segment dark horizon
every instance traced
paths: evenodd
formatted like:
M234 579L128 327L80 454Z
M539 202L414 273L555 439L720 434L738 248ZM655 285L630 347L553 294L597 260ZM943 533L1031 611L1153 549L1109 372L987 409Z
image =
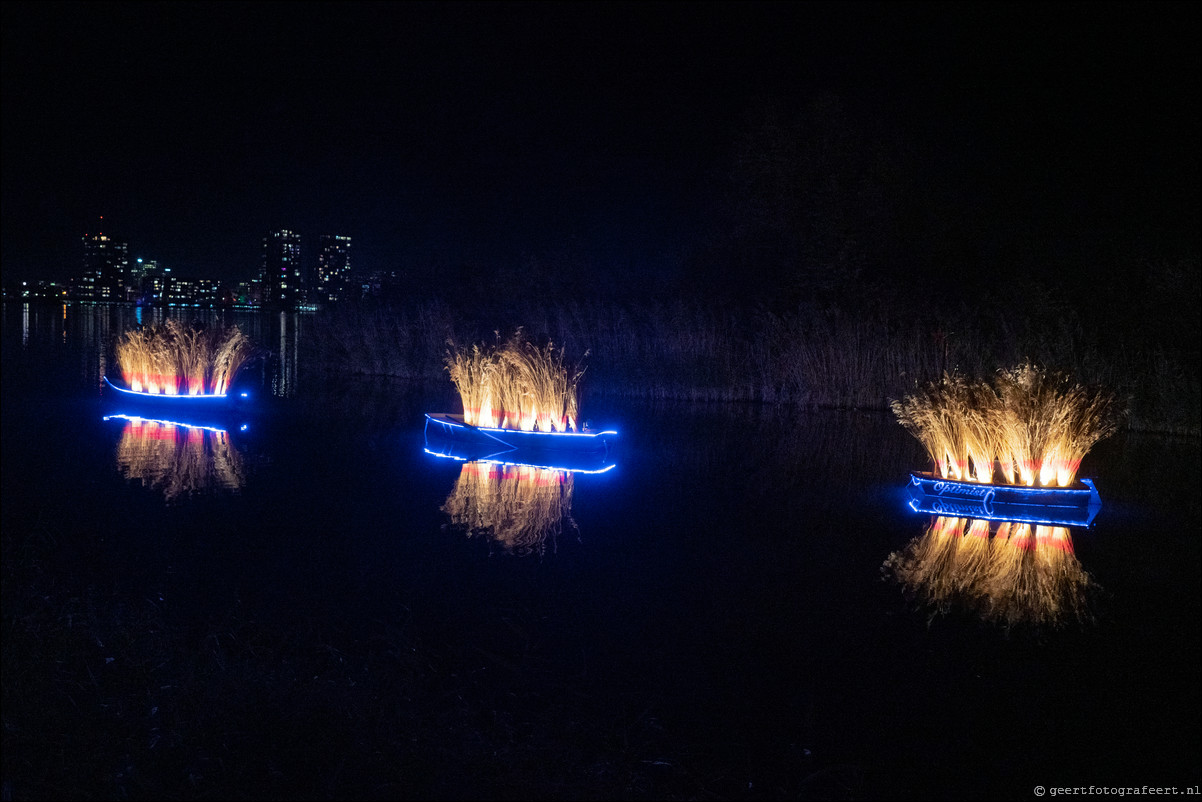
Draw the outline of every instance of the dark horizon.
M308 254L322 232L352 236L358 270L405 270L418 279L446 269L493 270L536 264L580 272L584 284L654 276L666 287L705 270L761 269L754 257L768 241L782 264L825 263L849 240L859 242L857 269L893 276L912 269L1054 268L1071 251L1143 253L1149 260L1195 258L1198 254L1200 98L1198 13L1187 4L527 4L198 4L6 3L3 8L3 268L5 280L64 280L79 269L79 240L100 218L129 243L131 258L155 259L175 272L237 282L254 276L265 232L286 227L302 233ZM770 287L776 276L766 265L752 280Z

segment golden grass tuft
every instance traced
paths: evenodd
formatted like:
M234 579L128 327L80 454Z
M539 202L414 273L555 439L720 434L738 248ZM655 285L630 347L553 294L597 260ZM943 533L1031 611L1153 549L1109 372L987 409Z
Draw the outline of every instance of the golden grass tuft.
M922 443L941 477L963 481L992 482L996 470L1004 483L1032 486L1072 485L1083 457L1096 442L1116 432L1122 413L1113 394L1084 387L1061 375L1025 363L1013 368L998 371L992 383L947 374L924 389L889 404L900 423Z
M185 327L173 319L164 323L127 331L117 340L116 357L125 384L134 391L158 394L224 394L241 368L247 364L257 351L250 339L236 327L199 328Z
M565 351L549 342L542 348L525 340L519 327L513 336L490 347L477 344L459 349L452 343L445 359L446 368L461 397L466 422L474 425L547 432L575 431L578 427L578 386L583 374L583 368L570 368L565 362Z

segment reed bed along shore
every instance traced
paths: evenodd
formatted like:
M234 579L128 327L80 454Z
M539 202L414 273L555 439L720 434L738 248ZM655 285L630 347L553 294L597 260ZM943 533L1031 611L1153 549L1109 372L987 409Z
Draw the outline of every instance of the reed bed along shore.
M172 395L226 394L237 373L255 356L257 350L252 342L237 326L204 328L184 326L174 319L169 319L162 324L142 327L125 332L117 341L115 352L123 380L128 388L137 392Z
M445 342L477 342L498 329L524 328L529 334L552 341L571 354L589 354L588 376L581 384L580 393L671 400L766 403L806 408L889 410L890 401L907 395L951 372L986 377L1001 368L1027 362L1077 378L1083 385L1107 387L1126 404L1129 413L1123 424L1128 429L1197 436L1202 432L1202 392L1194 350L1180 339L1123 337L1063 310L1012 313L997 305L940 310L939 314L911 314L885 306L856 312L803 308L787 315L758 306L728 306L679 300L589 303L566 301L514 307L492 317L435 300L371 307L348 305L323 311L314 318L306 344L310 365L331 375L386 376L421 382L445 382Z

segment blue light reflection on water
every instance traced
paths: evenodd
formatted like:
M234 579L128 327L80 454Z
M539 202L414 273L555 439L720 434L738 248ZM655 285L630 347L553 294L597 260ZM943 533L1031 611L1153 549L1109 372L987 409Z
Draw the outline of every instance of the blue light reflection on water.
M591 400L584 414L620 425L624 446L615 471L573 474L569 507L559 484L554 549L506 551L456 529L446 509L462 474L462 464L423 451L423 414L446 408L428 399L445 388L367 386L337 409L301 391L234 450L257 467L240 475L239 492L166 499L160 488L124 481L117 456L119 438L88 389L91 367L61 345L61 318L28 324L29 344L8 337L6 314L3 455L5 554L31 533L51 530L56 538L53 567L66 587L111 587L123 599L158 598L173 618L203 631L231 610L291 633L315 632L351 651L397 626L436 648L448 671L486 675L503 701L506 689L555 678L577 692L638 707L654 718L665 755L698 755L744 782L791 784L831 767L856 766L859 796L909 798L1025 794L1035 783L1144 782L1191 763L1198 746L1198 444L1124 435L1094 448L1082 470L1096 479L1105 504L1090 530L1072 530L1076 556L1107 593L1096 625L1030 635L1002 631L955 609L933 620L880 575L885 558L922 536L929 519L906 508L907 471L923 467L921 449L887 415ZM25 380L8 377L10 343L67 363ZM520 722L544 721L561 701L547 691L544 710L525 706L502 711ZM498 505L546 500L497 486ZM59 393L47 378L76 372L86 380ZM500 655L511 674L483 655ZM1135 730L1144 748L1129 748Z
M228 427L223 427L206 423L188 422L147 417L139 415L111 414L104 416L103 420L123 420L136 423L145 422L163 425L169 427L177 427L183 429L195 429L223 434L228 433Z

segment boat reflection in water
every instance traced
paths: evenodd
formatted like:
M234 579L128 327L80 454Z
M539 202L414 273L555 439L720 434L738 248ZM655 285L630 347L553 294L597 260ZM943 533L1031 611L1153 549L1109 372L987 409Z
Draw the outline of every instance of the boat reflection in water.
M117 422L123 426L116 452L116 460L119 471L127 480L140 482L143 486L161 491L168 502L175 502L191 495L215 492L237 492L245 485L247 470L246 459L232 441L232 431L244 431L248 424L219 424L209 421L186 422L156 419L137 415L111 414L104 417L104 421Z
M1069 527L1052 523L935 515L922 536L888 557L881 571L900 585L908 595L928 607L934 615L964 608L986 621L1008 627L1030 625L1057 628L1074 623L1090 623L1089 600L1097 585L1083 569L1074 552Z
M462 462L459 476L441 509L450 519L447 530L487 540L491 553L544 556L549 551L555 554L560 536L567 530L579 540L579 529L571 514L576 473L598 474L608 472L616 466L607 455L584 456L565 454L550 455L508 448L489 454L466 450L463 444L427 433L425 451L433 456ZM559 458L557 464L547 456Z

